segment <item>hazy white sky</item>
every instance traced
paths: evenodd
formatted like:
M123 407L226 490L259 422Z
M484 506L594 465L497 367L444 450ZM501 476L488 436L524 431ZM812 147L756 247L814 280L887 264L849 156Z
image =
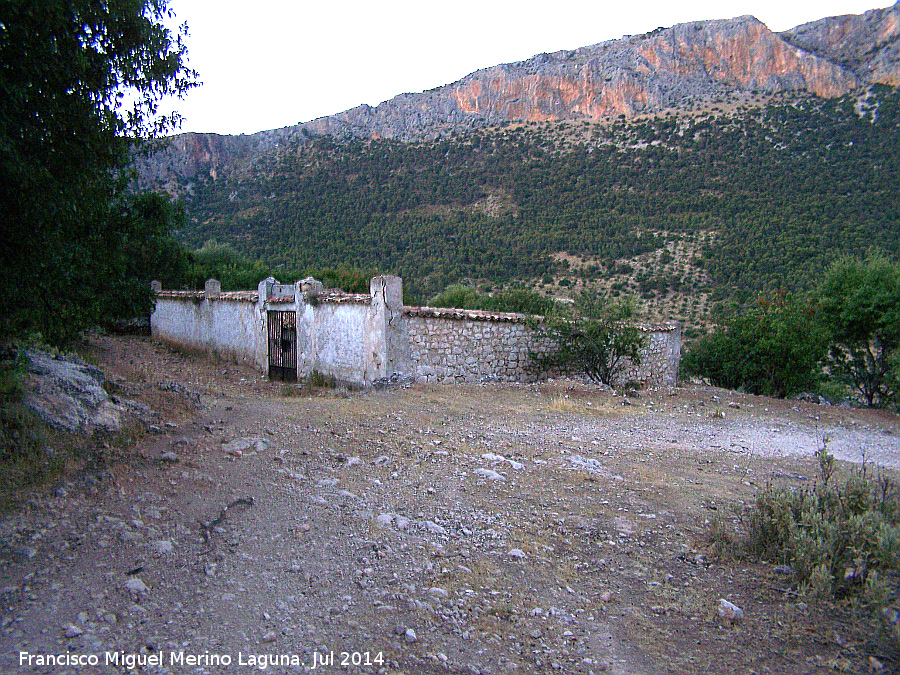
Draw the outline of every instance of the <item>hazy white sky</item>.
M575 48L689 21L728 18L751 13L776 32L827 16L858 13L891 4L882 0L682 0L644 0L608 2L604 0L560 0L545 2L526 0L458 0L437 3L430 0L346 0L342 2L277 0L170 0L178 23L189 23L189 63L199 71L203 85L172 105L186 118L181 131L241 134L288 126L343 111L364 103L375 105L403 92L417 92L454 82L477 69L527 59L535 54Z

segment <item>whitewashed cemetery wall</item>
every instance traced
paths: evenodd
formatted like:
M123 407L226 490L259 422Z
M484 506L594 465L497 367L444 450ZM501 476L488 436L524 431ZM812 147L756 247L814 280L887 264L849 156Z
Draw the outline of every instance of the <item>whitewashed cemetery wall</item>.
M203 350L252 364L265 373L268 365L267 318L269 310L296 312L297 342L297 373L300 378L315 371L362 387L393 376L433 382L522 381L538 379L543 375L533 371L529 354L551 348L546 339L530 327L526 316L518 314L403 306L401 279L383 275L372 279L369 294L348 294L324 289L314 278L283 285L270 277L259 284L257 291L221 292L213 279L204 292L162 291L157 287L156 309L150 320L154 337L179 345ZM677 321L650 326L641 327L646 339L640 365L628 365L622 379L652 386L673 386L677 383L682 331Z

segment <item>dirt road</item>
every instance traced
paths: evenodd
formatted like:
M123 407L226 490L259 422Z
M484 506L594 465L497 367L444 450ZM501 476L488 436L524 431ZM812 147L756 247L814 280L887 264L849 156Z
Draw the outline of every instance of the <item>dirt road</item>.
M704 535L715 517L736 528L738 508L768 481L808 486L816 473L812 454L824 439L841 460L876 462L900 470L900 419L894 415L766 399L699 387L649 392L627 399L569 382L522 385L424 386L360 392L325 390L301 393L264 380L252 370L171 351L146 339L100 337L88 353L107 372L115 395L147 403L158 420L97 440L62 482L35 494L0 520L1 671L11 673L123 673L235 673L268 672L377 673L814 673L828 667L864 671L874 656L892 665L868 622L854 618L849 607L815 602L796 594L794 583L767 564L713 557ZM721 597L743 608L746 619L732 626L716 613Z

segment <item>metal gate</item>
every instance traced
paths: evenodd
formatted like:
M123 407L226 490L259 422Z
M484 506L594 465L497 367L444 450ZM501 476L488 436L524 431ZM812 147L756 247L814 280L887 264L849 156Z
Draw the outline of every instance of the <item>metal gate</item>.
M292 382L297 381L297 345L296 312L292 311L267 311L268 333L268 370L270 379L279 379L286 382Z

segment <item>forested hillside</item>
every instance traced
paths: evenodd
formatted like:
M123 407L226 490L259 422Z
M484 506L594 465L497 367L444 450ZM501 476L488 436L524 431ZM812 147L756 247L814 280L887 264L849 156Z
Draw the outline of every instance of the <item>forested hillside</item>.
M875 85L864 99L775 98L745 106L723 98L702 114L675 113L609 124L582 122L508 125L429 142L408 143L386 140L337 142L327 137L280 146L224 178L197 181L187 204L190 224L178 235L193 248L212 238L269 263L296 267L347 264L400 274L419 300L460 279L497 286L517 281L557 289L594 279L617 290L639 292L650 303L679 290L720 299L772 287L807 288L830 261L844 254L864 255L871 247L894 256L900 248L900 97L896 89Z

